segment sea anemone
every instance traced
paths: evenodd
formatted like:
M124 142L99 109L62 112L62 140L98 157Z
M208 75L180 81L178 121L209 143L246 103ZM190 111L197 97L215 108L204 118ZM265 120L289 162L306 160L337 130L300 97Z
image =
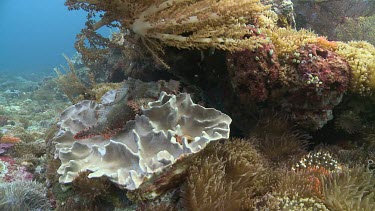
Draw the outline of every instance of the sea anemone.
M360 131L361 127L361 120L357 113L351 111L347 111L345 112L344 112L337 117L335 121L335 128L343 131L349 134L353 134Z
M321 182L322 180L322 193L324 197L323 202L327 207L333 210L375 210L375 185L375 178L371 172L367 171L365 167L361 166L358 166L354 168L345 168L340 172L335 172L330 175L322 175Z
M72 186L74 191L79 194L79 196L86 199L90 201L94 201L105 197L105 196L110 194L111 182L107 179L105 177L89 179L88 176L91 172L86 171L84 172L80 172L77 177L73 180Z
M313 210L328 211L330 210L326 208L326 206L313 198L303 198L296 196L291 198L287 197L278 198L280 197L278 197L276 198L279 203L279 205L278 205L281 210L297 210L304 211Z
M298 171L288 170L284 170L280 172L279 178L277 184L273 188L272 195L276 196L280 198L287 197L292 198L297 196L303 198L313 198L317 196L317 194L315 187L315 181L311 179L314 177L307 171Z
M366 134L368 135L364 138L365 144L368 150L375 151L375 132L372 133ZM375 131L375 128L371 128L374 130Z
M294 170L318 169L325 169L329 171L335 171L341 169L340 165L339 164L336 159L334 159L332 155L328 152L321 151L317 151L315 152L311 152L303 156L292 168Z
M278 164L289 161L293 160L297 158L306 152L305 150L308 145L309 136L300 132L292 125L288 122L288 118L279 114L271 112L271 114L261 115L258 122L256 126L249 131L248 137L255 137L254 142L257 147L265 156L265 157Z
M183 188L183 203L186 209L191 210L212 210L216 209L223 210L237 210L250 209L253 205L253 199L257 196L263 195L269 191L270 183L271 179L265 161L262 157L252 145L250 141L235 139L223 143L217 142L205 148L205 153L198 157L188 171L188 176Z
M46 190L43 184L31 181L16 181L9 183L0 183L0 210L50 210L50 205L48 200L46 197Z

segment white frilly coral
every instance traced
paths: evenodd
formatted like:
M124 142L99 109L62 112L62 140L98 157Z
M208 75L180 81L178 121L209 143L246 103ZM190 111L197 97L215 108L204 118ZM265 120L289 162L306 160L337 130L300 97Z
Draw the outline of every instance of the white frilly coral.
M73 138L74 134L97 123L105 104L109 103L107 98L102 100L103 104L99 104L92 101L83 101L66 109L61 115L59 124L60 130L55 137L56 149L55 154L61 161L61 165L57 172L61 175L60 183L70 183L77 176L80 171L91 171L90 178L106 176L112 181L130 190L137 189L144 179L151 177L153 173L160 171L166 166L172 164L183 154L196 153L202 149L211 141L229 138L231 118L219 111L211 108L205 108L192 102L189 94L169 95L162 91L159 100L149 103L147 108L142 108L142 116L136 116L134 120L128 121L123 130L108 140L100 136L78 141Z

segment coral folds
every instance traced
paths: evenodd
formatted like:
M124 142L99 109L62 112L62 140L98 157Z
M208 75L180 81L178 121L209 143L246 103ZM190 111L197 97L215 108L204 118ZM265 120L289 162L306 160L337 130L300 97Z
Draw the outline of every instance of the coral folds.
M92 101L83 101L66 109L60 117L60 130L54 139L56 146L55 156L61 160L61 166L57 171L61 176L59 180L62 183L70 183L77 177L80 171L90 171L89 178L97 178L105 175L112 181L130 190L138 188L145 180L177 160L183 155L195 153L204 148L209 142L228 138L231 118L217 110L203 107L193 103L188 94L170 95L162 92L158 100L147 104L147 108L141 107L142 116L136 115L135 119L124 123L123 129L112 137L104 136L90 136L86 139L76 141L74 138L74 134L98 123L103 114L113 112L104 110L106 104L99 104ZM127 116L127 113L117 113L118 116ZM112 103L109 99L101 101L103 102Z

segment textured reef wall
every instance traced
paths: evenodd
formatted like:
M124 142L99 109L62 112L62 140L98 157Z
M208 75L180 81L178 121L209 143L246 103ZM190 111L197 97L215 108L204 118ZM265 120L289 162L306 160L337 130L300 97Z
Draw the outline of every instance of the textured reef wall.
M50 158L48 167L51 195L56 197L58 209L82 209L99 210L106 206L110 210L117 208L144 210L328 210L374 210L375 192L374 188L375 122L375 47L366 41L334 41L305 29L293 29L300 20L293 17L294 6L290 0L265 1L253 0L223 1L209 0L180 1L160 0L131 0L127 1L67 0L68 9L85 9L89 14L87 26L78 36L76 46L94 82L87 92L77 94L76 102L61 113L57 133L49 140L50 152L55 158ZM104 26L116 27L120 30L110 38L101 37L96 31ZM101 87L95 81L122 82L120 86ZM60 76L60 85L68 86L69 77L79 79L78 75ZM310 5L321 5L326 1L306 1ZM122 80L133 76L141 80ZM171 81L142 82L162 79ZM101 14L98 19L94 18L97 13Z

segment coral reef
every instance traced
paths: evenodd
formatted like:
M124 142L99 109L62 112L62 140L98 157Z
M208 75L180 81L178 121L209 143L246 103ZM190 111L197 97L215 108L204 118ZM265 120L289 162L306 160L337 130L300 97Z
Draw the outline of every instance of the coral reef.
M2 168L1 170L0 168L0 181L3 182L11 182L19 180L27 181L31 181L33 178L33 174L27 171L26 167L20 165L16 163L16 160L11 157L7 156L0 156L0 161Z
M45 143L41 141L33 141L35 142L26 143L22 142L15 144L13 148L12 149L12 153L14 156L15 157L21 157L24 155L33 155L37 157L40 157L46 153Z
M317 35L312 32L305 29L297 30L299 31L288 28L278 28L276 27L268 29L266 28L261 31L272 41L272 43L275 47L275 52L279 58L283 58L287 57L287 55L291 54L296 51L302 46L317 43L319 40Z
M50 77L44 77L38 84L39 87L31 94L30 98L35 100L35 101L47 103L48 102L52 102L57 101L66 100L66 97L63 97L64 94L60 92L60 90L56 85L54 78Z
M96 124L78 132L74 136L75 139L84 139L100 135L107 139L114 135L124 127L129 120L134 119L135 115L140 111L141 106L152 100L156 100L160 91L165 91L171 93L176 93L179 87L178 83L172 80L168 82L160 81L157 83L144 83L138 80L130 80L125 81L122 89L118 91L109 91L103 96L102 100L103 104L109 105L104 110L103 114ZM119 114L125 114L123 115L117 115Z
M4 115L0 115L0 127L5 126L3 125L7 125L8 121L9 119L10 121L10 117Z
M308 5L311 11L301 8L294 11L299 14L304 11L318 19L334 13L332 22L321 26L319 35L307 29L295 30L294 12L291 0L114 0L110 1L88 0L67 0L65 4L71 9L82 9L88 12L88 22L77 38L76 47L81 54L67 60L69 68L62 67L66 73L57 69L58 78L46 77L38 83L4 74L0 80L0 209L39 210L313 210L374 210L375 112L375 47L365 41L337 42L331 38L364 32L351 30L353 25L365 23L363 29L372 23L374 2L358 0L344 2L332 1L300 1L297 5ZM108 38L104 38L98 31L106 26L118 28ZM46 190L38 182L30 182L22 186L22 191L17 188L19 180L43 182ZM332 29L332 34L323 34L327 26ZM350 9L348 4L360 1ZM317 25L327 20L314 20ZM16 197L17 201L10 201L7 197ZM360 18L353 8L359 8ZM334 4L337 8L324 8ZM143 82L130 77L152 82ZM299 16L296 23L302 23ZM168 65L171 71L164 71Z
M262 32L256 31L260 37L269 37L272 43L263 45L252 51L244 50L228 54L227 59L227 65L230 78L235 91L239 97L239 101L243 104L248 105L254 102L271 102L275 105L281 106L284 112L289 113L292 118L301 126L308 129L316 130L324 126L327 122L333 118L332 113L332 109L340 103L344 94L347 92L351 76L350 62L348 64L336 43L328 41L310 32L304 31L297 31L289 29L277 28L275 30L269 29L262 30ZM372 71L370 65L367 69L368 74ZM353 91L358 91L354 86Z
M62 175L59 182L69 183L77 176L79 171L86 170L92 171L90 178L100 177L106 175L114 182L123 186L127 189L136 189L146 177L150 177L153 173L161 170L164 166L174 163L182 154L198 152L209 142L229 137L229 126L231 119L224 114L214 109L207 109L192 102L187 94L171 95L162 92L158 101L148 103L147 108L141 108L142 114L127 122L123 130L109 140L102 136L76 141L73 137L76 133L90 126L95 125L100 117L96 116L105 105L100 104L90 101L84 101L68 108L60 117L60 130L55 138L56 146L55 155L63 162L57 172ZM107 101L103 98L104 102L110 103L113 101Z
M98 102L99 101L105 93L106 93L111 90L114 90L119 89L125 85L121 83L99 83L101 84L96 84L92 89L93 94L94 92L95 98Z
M0 155L7 151L7 150L13 146L13 144L11 143L0 143Z

